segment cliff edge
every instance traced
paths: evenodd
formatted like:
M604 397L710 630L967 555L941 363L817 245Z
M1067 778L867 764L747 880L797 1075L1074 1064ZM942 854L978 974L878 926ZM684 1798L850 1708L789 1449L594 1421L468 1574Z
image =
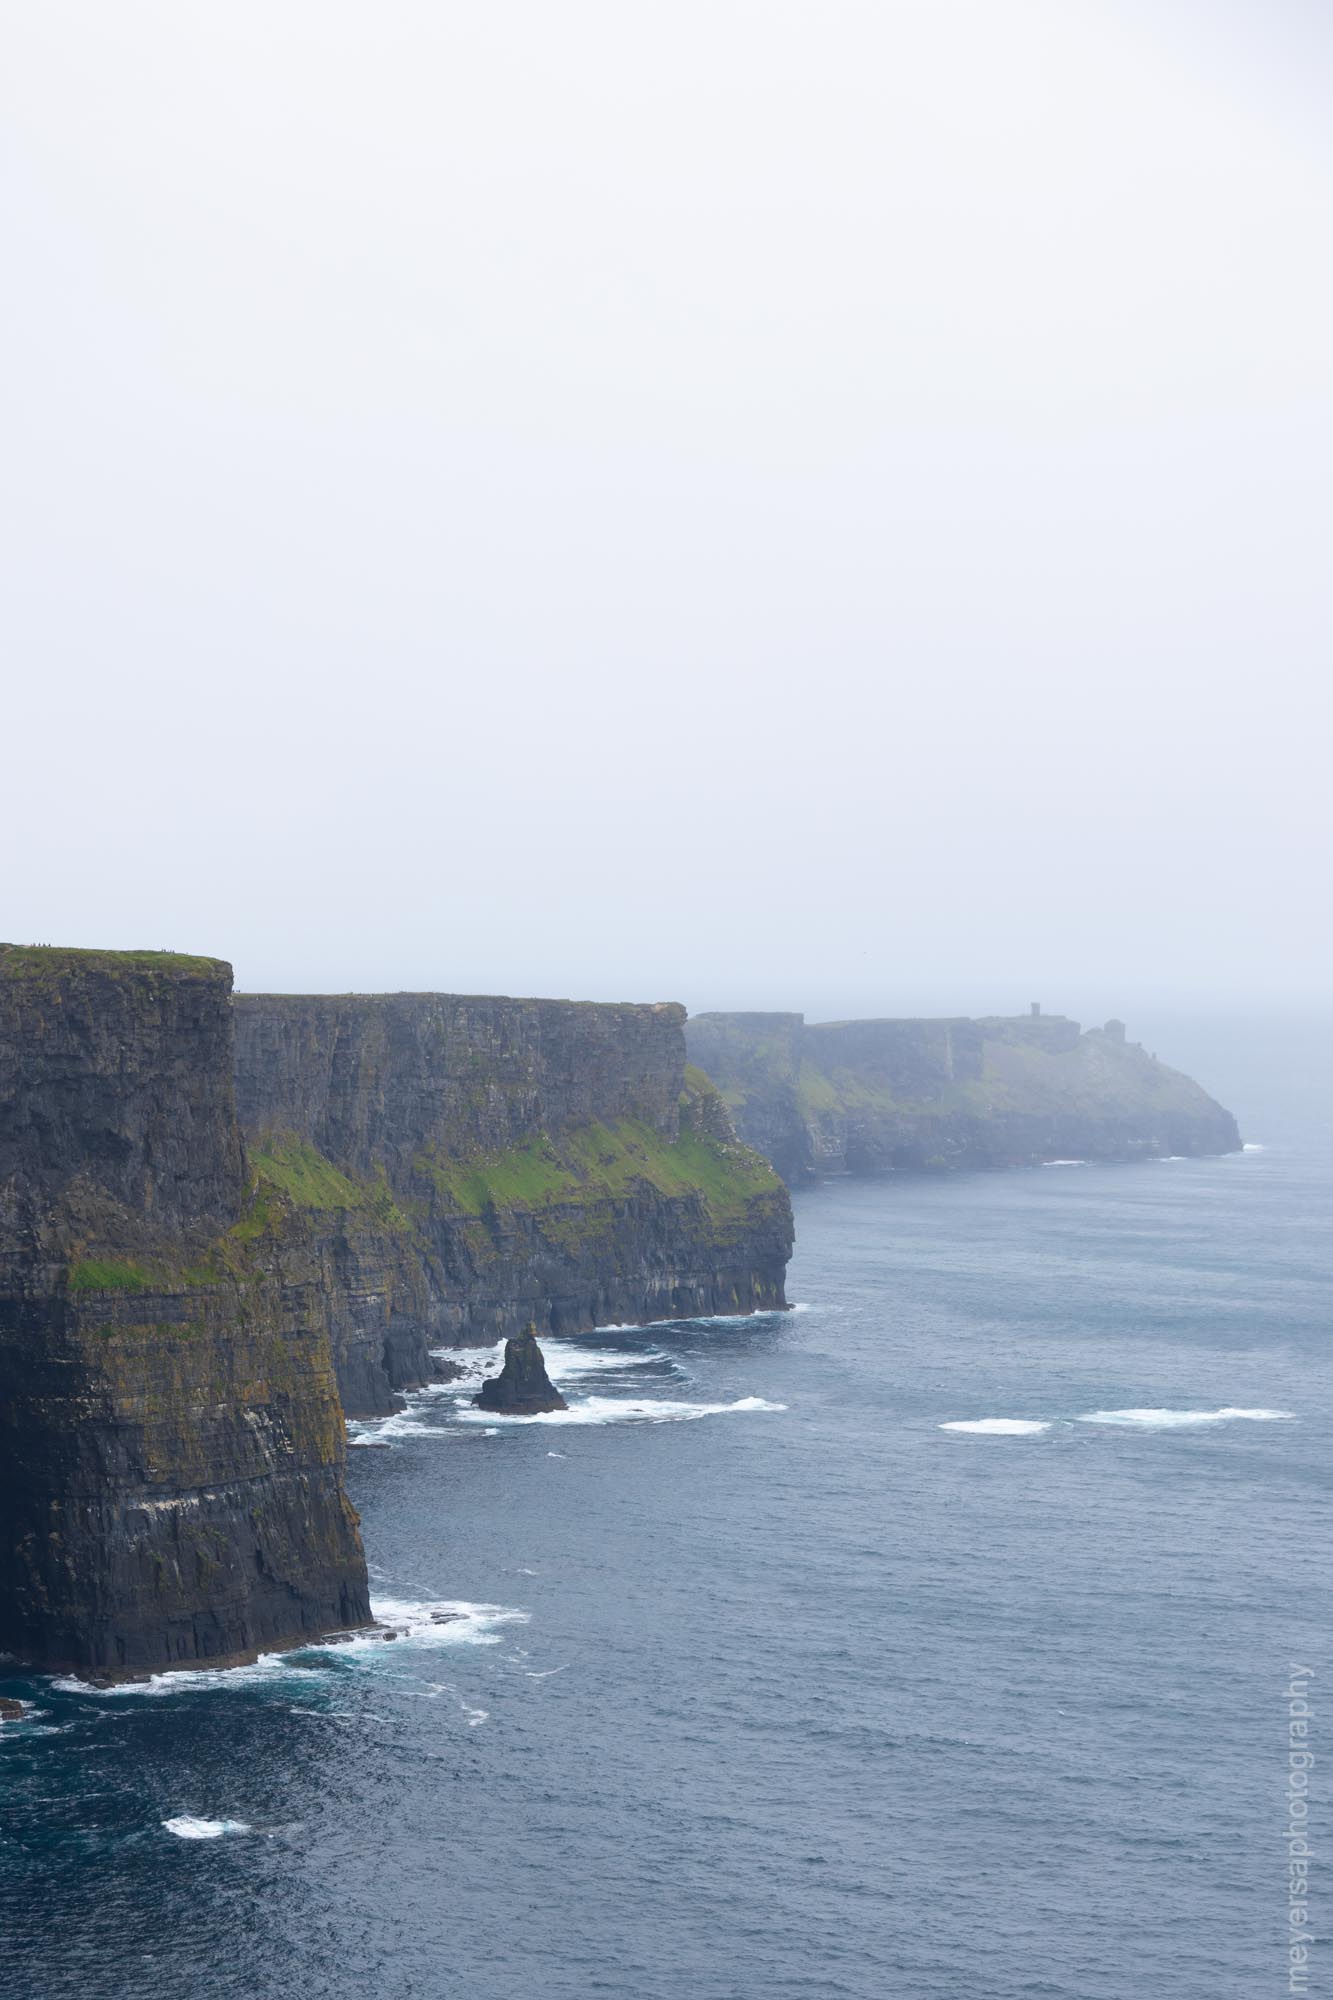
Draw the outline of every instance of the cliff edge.
M810 1025L798 1013L702 1014L686 1025L690 1054L714 1077L741 1136L771 1160L790 1185L827 1173L1022 1165L1063 1158L1110 1160L1225 1153L1241 1147L1235 1119L1197 1084L1129 1041L1119 1020L1085 1032L1075 1020L1035 1013L1019 1017L855 1021Z
M370 1620L366 1574L356 1516L343 1491L344 1438L317 1262L285 1226L283 1206L247 1174L235 1113L230 967L208 958L0 946L0 1464L0 1648L37 1667L121 1676L174 1667L232 1663Z

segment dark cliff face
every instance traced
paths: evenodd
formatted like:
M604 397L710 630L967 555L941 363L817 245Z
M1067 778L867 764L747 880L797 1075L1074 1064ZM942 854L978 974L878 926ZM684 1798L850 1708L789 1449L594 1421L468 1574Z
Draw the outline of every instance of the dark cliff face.
M211 1288L207 1295L144 1291L0 1307L3 1461L0 1471L0 1646L45 1670L70 1669L111 1675L230 1663L370 1621L368 1592L356 1518L342 1488L342 1421L319 1301L249 1284Z
M370 1414L393 1406L393 1392L429 1375L431 1344L487 1341L516 1333L531 1319L541 1331L572 1332L600 1324L782 1307L792 1231L787 1192L761 1159L741 1144L707 1078L686 1075L682 1008L399 994L382 998L247 997L236 1000L238 1102L257 1169L301 1208L310 1237L327 1260L359 1268L358 1307L335 1330L335 1356L348 1413Z
M452 1156L503 1150L538 1132L635 1119L674 1137L681 1086L683 1007L400 993L373 997L239 996L235 999L238 1109L244 1128L296 1131L345 1171L365 1175L383 1167L396 1185L412 1172L417 1155L432 1148Z
M690 1052L720 1086L741 1136L767 1154L790 1183L828 1172L1022 1165L1055 1158L1119 1159L1227 1152L1241 1145L1234 1119L1195 1083L1125 1040L1121 1023L1086 1032L1062 1017L871 1021L807 1025L799 1015L712 1015L697 1016L686 1026Z
M275 1204L248 1183L234 1110L229 968L220 962L158 955L1 950L0 955L0 1077L6 1102L0 1163L0 1646L34 1664L120 1674L241 1659L369 1618L366 1576L355 1516L342 1490L343 1430L330 1352L322 1265Z
M82 1189L97 1206L119 1205L137 1228L166 1235L230 1225L238 1214L243 1192L243 1166L230 1063L230 968L221 961L164 954L60 950L0 945L0 1187L8 1191L10 1223L0 1226L0 1256L26 1253L17 1215L32 1229L52 1210L69 1211Z

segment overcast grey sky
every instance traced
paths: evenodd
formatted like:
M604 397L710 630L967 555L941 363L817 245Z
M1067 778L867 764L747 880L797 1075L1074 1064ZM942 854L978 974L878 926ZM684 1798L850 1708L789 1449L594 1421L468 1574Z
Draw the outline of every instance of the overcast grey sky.
M3 62L5 938L217 951L249 988L453 988L863 1011L1132 1002L1135 995L1329 993L1329 487L1333 453L1333 8L1284 0L269 0L47 1L6 9Z

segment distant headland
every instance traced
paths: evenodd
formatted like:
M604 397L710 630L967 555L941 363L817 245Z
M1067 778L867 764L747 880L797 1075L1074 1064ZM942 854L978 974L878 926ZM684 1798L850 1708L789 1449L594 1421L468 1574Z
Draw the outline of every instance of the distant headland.
M706 1013L689 1019L686 1032L690 1055L718 1087L741 1137L770 1159L790 1185L829 1173L1032 1165L1054 1159L1120 1160L1229 1153L1242 1145L1235 1119L1197 1084L1130 1041L1119 1019L1085 1032L1070 1018L1046 1015L1035 1002L1027 1016L865 1020L810 1024L800 1013Z

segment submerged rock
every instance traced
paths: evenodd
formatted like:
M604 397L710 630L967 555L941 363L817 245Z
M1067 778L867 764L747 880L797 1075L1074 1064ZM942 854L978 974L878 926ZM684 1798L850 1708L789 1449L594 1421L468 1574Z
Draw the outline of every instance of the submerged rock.
M16 1698L0 1696L0 1720L12 1720L19 1719L25 1714L25 1704Z
M515 1415L533 1415L568 1409L565 1400L550 1381L536 1336L535 1323L529 1323L522 1333L507 1340L501 1375L484 1379L480 1392L474 1400L475 1406L494 1412Z

